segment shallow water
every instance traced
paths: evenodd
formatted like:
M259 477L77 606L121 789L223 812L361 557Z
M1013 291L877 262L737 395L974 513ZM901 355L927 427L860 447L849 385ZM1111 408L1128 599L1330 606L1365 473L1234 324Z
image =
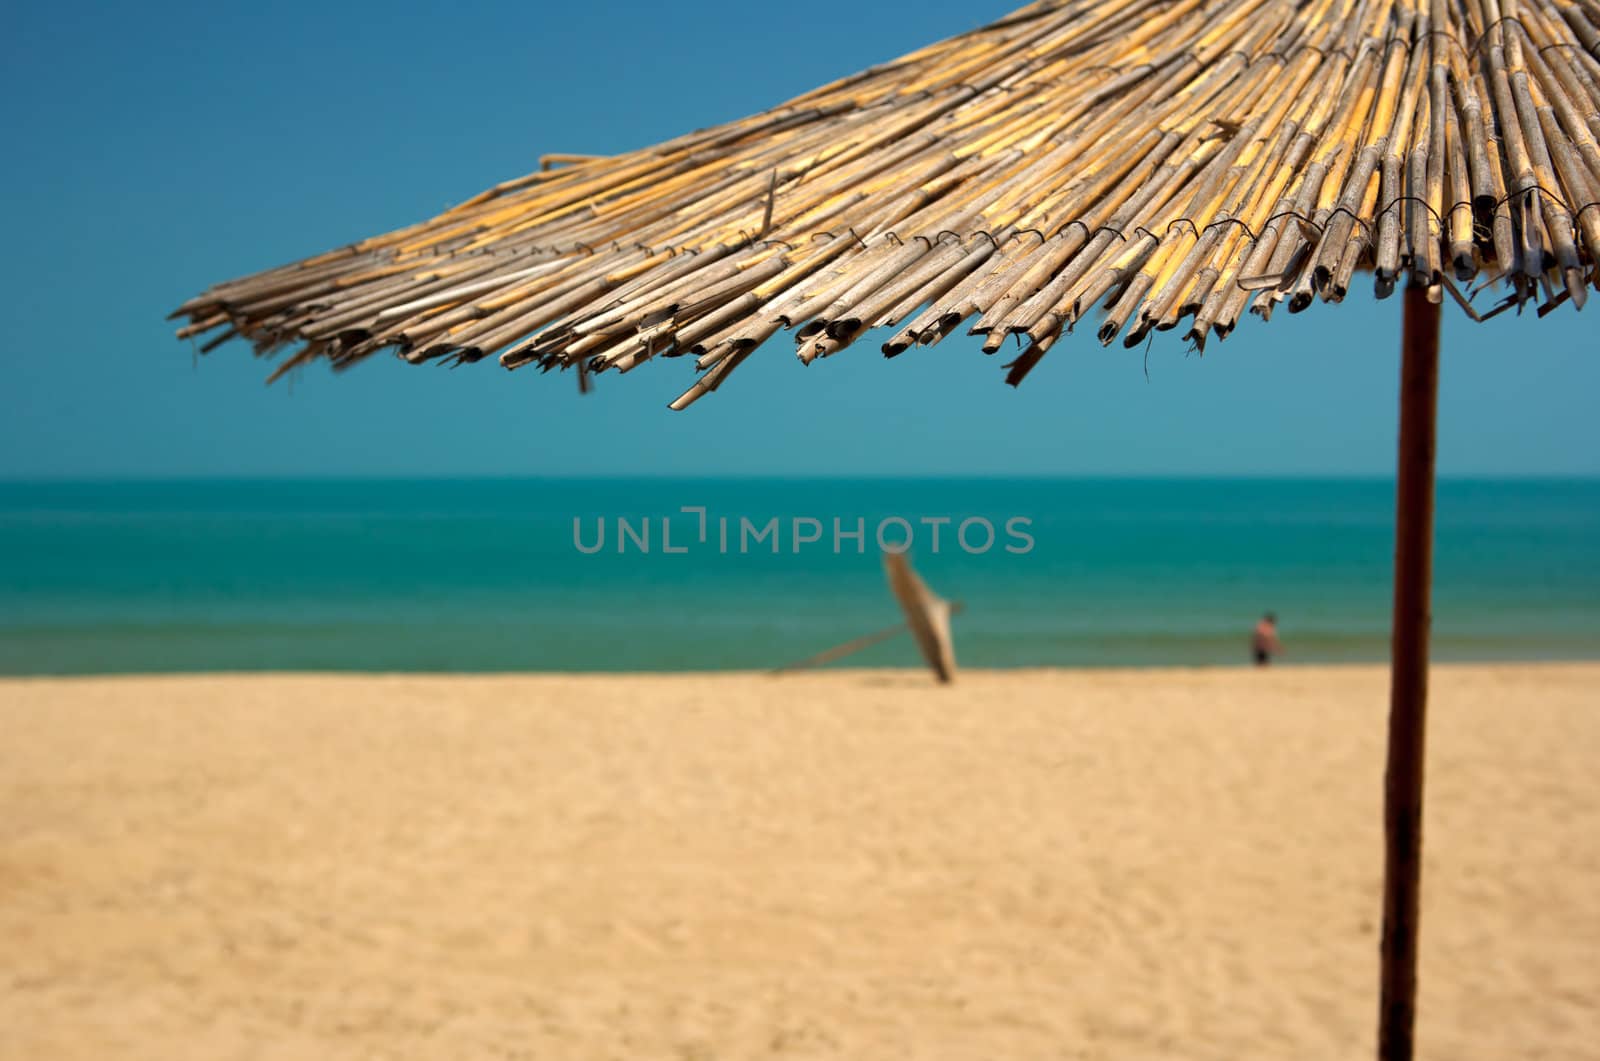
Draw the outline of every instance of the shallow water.
M0 484L0 674L251 669L425 670L628 670L760 668L795 660L896 621L873 540L881 524L891 545L912 534L915 564L935 590L968 606L955 623L960 662L974 666L1234 664L1244 661L1247 632L1261 611L1275 609L1292 662L1385 659L1394 487L1376 480L618 480L318 481ZM1440 484L1435 603L1435 656L1446 660L1600 658L1600 481L1458 481ZM902 637L852 658L870 666L915 663L914 648Z

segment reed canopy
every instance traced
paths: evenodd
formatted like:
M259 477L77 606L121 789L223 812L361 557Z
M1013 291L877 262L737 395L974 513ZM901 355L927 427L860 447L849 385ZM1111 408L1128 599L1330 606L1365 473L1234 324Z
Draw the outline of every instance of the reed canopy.
M292 350L273 375L321 357L341 369L385 348L412 362L498 358L504 366L623 373L657 357L690 357L699 375L673 406L681 409L717 387L771 335L791 328L803 362L838 354L875 328L889 357L966 329L992 354L1014 335L1022 352L1005 366L1013 385L1085 317L1102 343L1137 344L1153 331L1175 329L1196 347L1227 336L1243 317L1344 299L1357 272L1371 272L1380 298L1408 276L1480 319L1509 307L1583 305L1600 259L1600 0L1070 0L1034 4L983 27L833 83L757 115L614 157L554 156L537 172L501 183L428 221L212 288L176 311L206 350L241 335L262 355Z

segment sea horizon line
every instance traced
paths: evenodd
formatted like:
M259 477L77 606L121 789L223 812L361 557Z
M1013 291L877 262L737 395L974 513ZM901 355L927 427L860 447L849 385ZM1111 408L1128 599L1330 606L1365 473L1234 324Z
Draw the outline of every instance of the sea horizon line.
M599 472L590 474L545 473L503 474L272 473L231 475L168 475L0 476L0 487L274 484L367 484L404 483L420 484L515 483L685 483L858 482L1019 483L1173 483L1196 482L1279 483L1394 483L1393 473L1327 472L1244 472L1032 473L995 476L981 473L883 472L850 473L742 472L700 474ZM1439 483L1534 483L1569 484L1600 483L1600 473L1537 473L1459 472L1438 475Z

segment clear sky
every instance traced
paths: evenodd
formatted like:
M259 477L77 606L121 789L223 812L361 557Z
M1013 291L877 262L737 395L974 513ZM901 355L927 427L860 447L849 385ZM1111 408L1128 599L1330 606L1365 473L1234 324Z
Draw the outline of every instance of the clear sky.
M657 362L580 398L571 378L506 372L491 362L453 371L377 358L338 378L321 366L271 388L246 346L227 346L197 363L163 316L203 286L418 220L495 182L531 170L542 152L614 153L762 109L816 85L1005 13L1012 1L926 0L914 8L849 0L812 0L801 8L710 0L664 5L512 3L49 4L17 0L0 19L0 110L7 163L0 171L10 250L1 260L6 370L0 378L0 478L307 475L728 474L1388 474L1393 460L1399 299L1377 304L1368 294L1262 325L1253 318L1199 359L1167 332L1148 351L1100 348L1089 331L1061 342L1016 392L973 339L955 338L886 362L869 340L806 368L781 334L716 393L683 414L664 408L692 379L687 361ZM1446 306L1440 468L1445 474L1600 475L1600 301L1587 310L1474 325Z

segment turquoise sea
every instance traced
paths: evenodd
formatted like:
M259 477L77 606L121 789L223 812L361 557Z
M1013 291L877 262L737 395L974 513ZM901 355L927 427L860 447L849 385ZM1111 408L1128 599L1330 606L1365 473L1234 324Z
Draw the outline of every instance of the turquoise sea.
M914 562L935 590L967 605L956 623L958 657L964 666L1242 664L1248 629L1263 610L1276 610L1291 663L1386 659L1393 484L1375 480L613 480L291 481L0 484L0 674L297 669L382 671L669 670L773 667L895 622L874 539L881 523L891 545L912 534ZM1440 484L1435 599L1436 658L1447 660L1600 659L1600 481L1459 481ZM859 665L915 664L914 648L902 637L854 658Z

